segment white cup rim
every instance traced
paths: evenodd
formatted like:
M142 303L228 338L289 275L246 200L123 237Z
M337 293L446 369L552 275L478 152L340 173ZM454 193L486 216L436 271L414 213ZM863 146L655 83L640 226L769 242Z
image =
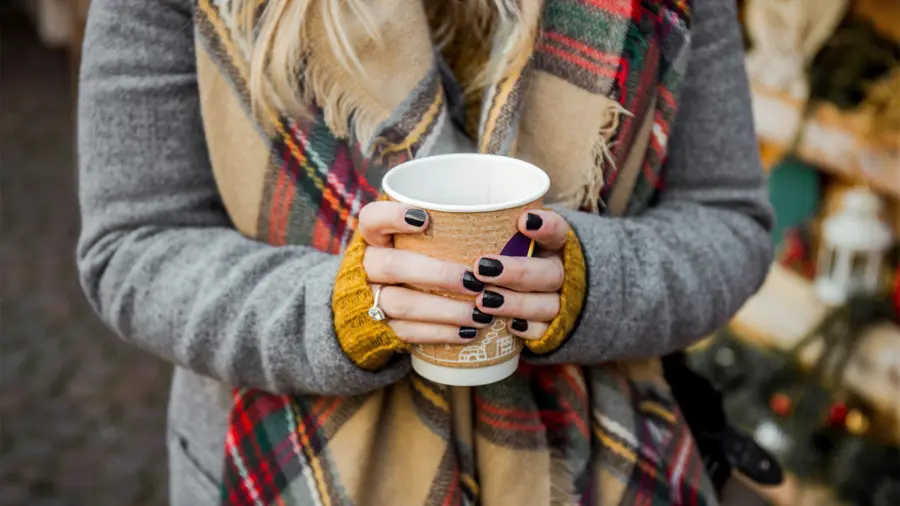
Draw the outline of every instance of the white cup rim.
M515 158L498 155L471 153L459 153L433 156L407 161L391 169L382 180L382 187L386 194L396 201L412 206L428 210L452 213L470 213L495 211L516 208L538 200L546 194L550 186L549 176L540 168L528 162ZM487 157L496 158L498 162L519 165L523 171L528 171L537 176L540 182L532 192L525 194L518 198L482 205L437 204L408 197L396 191L391 185L391 177L397 177L407 170L417 170L420 166L437 162L450 160L464 162L468 159L478 158L482 160Z

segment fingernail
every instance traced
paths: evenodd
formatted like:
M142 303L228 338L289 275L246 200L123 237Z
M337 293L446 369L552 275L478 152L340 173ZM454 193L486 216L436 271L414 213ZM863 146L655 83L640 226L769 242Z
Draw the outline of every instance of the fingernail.
M479 275L491 277L499 276L503 271L503 265L499 260L488 258L481 258L478 263L478 269Z
M481 292L484 288L484 283L477 279L474 274L470 271L466 271L463 276L462 285L467 289L476 292Z
M483 312L479 308L475 307L472 312L472 319L477 323L485 324L489 323L493 320L493 316Z
M516 331L521 332L525 332L528 328L528 324L526 320L520 319L513 319L511 323L511 328Z
M408 224L416 227L420 227L424 225L427 219L427 215L425 211L421 209L408 209L405 214L404 219Z
M487 290L483 292L482 301L483 306L490 308L498 308L503 305L504 301L504 297L500 294L492 291Z
M537 230L541 228L543 224L542 218L538 215L531 213L527 213L526 220L526 230L532 231Z
M463 339L472 339L476 337L477 333L477 329L470 327L460 327L459 332L459 337Z

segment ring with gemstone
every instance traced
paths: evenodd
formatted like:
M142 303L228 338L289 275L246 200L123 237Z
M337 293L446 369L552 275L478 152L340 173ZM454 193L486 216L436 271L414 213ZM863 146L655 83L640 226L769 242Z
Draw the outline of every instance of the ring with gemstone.
M377 285L374 290L374 302L372 307L368 309L368 314L371 319L375 321L383 321L387 318L384 312L379 306L379 301L381 293L382 287L381 285Z

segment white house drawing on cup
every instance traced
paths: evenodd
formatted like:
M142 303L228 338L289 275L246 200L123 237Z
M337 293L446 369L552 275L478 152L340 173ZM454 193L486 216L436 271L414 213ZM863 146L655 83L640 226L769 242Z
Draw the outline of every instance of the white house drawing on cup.
M515 351L515 345L513 337L506 333L501 337L500 333L506 329L506 321L501 319L496 319L490 330L482 341L478 344L464 347L460 352L458 358L458 362L477 362L487 360L489 356L488 351L488 346L494 343L494 351L493 358L497 358L505 356Z
M480 345L476 345L468 346L462 349L459 354L459 362L477 362L487 360L487 354L484 342Z
M432 359L440 363L475 363L504 357L517 352L516 339L505 331L507 326L506 320L496 319L484 339L478 344L470 345L461 349L456 360L440 357L425 350L434 350L433 345L414 345L417 352L421 355ZM453 347L444 344L443 350L448 351ZM491 355L489 351L495 352ZM494 347L491 350L492 343Z

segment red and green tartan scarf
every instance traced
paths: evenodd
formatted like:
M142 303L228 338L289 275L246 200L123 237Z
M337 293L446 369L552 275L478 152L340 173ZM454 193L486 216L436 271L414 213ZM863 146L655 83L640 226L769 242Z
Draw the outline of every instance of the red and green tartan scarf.
M464 82L473 72L469 63L506 54L522 39L497 37L487 49L467 47L465 37L438 50L432 43L428 17L435 0L372 0L367 3L383 43L377 50L359 51L367 80L352 77L329 48L321 2L310 2L301 82L314 107L311 121L273 110L262 122L250 112L247 48L237 38L229 0L198 0L196 8L197 70L207 144L222 198L237 229L247 236L276 245L307 245L338 255L353 233L360 208L378 196L381 178L389 168L411 157L424 157L455 124L463 125L480 151L524 158L547 170L553 184L549 201L619 215L640 212L660 190L668 136L689 54L691 13L688 2L675 0L497 0L497 13L525 26L526 58L512 58L475 99L463 97L451 73ZM412 374L388 388L355 397L281 395L245 388L236 389L226 442L221 503L233 505L412 505L713 504L717 501L690 432L665 383L658 360L588 367L523 365L515 375L499 383L472 388L446 387ZM354 47L372 49L362 30L351 30Z

